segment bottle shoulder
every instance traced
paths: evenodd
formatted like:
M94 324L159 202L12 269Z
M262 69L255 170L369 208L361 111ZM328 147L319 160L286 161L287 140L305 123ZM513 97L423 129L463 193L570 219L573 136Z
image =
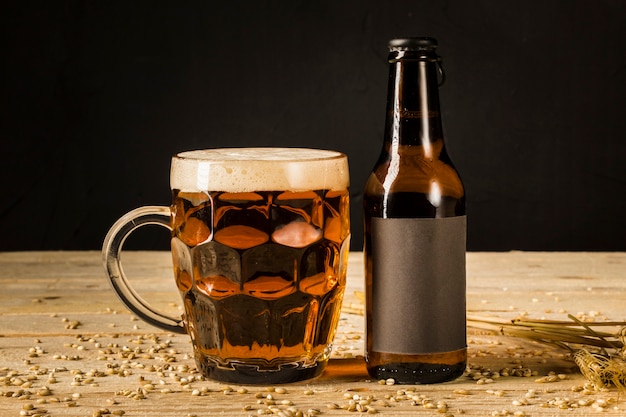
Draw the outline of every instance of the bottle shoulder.
M371 195L379 195L393 193L415 193L428 194L437 193L443 196L459 199L463 197L465 193L462 181L454 166L439 159L431 159L415 156L403 156L399 157L381 158L372 171L366 183L365 193Z

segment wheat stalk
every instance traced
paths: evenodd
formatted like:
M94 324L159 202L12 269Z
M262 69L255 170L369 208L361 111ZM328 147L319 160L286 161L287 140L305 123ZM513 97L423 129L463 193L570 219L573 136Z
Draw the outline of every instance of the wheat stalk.
M626 322L583 322L572 315L568 314L569 321L520 318L511 320L473 316L468 316L468 326L508 336L519 337L553 345L568 350L584 377L598 390L613 385L622 390L626 389ZM611 332L611 328L619 330Z

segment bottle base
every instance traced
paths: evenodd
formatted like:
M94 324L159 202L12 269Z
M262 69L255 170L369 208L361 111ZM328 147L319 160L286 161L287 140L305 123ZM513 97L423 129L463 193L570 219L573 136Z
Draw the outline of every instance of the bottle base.
M368 373L374 378L378 380L393 379L396 384L429 384L440 383L450 381L462 376L466 368L465 362L450 365L444 364L407 362L405 363L393 363L368 367Z

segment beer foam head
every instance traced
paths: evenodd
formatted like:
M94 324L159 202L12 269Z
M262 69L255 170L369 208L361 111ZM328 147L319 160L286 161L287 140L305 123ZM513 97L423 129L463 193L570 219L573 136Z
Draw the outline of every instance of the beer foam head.
M297 191L331 189L335 190L348 188L349 184L348 160L345 154L336 151L300 148L221 148L189 151L179 153L172 158L171 173L171 188L187 192L208 191L240 192L284 190L289 191Z

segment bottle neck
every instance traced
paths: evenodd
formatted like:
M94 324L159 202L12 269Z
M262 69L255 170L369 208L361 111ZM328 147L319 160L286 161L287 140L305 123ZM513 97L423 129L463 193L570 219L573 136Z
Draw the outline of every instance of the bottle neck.
M423 156L428 159L438 158L443 146L443 135L438 92L438 57L433 51L393 50L389 56L389 77L385 133L384 139L386 147L391 154L401 146L419 147L412 150L423 152Z

